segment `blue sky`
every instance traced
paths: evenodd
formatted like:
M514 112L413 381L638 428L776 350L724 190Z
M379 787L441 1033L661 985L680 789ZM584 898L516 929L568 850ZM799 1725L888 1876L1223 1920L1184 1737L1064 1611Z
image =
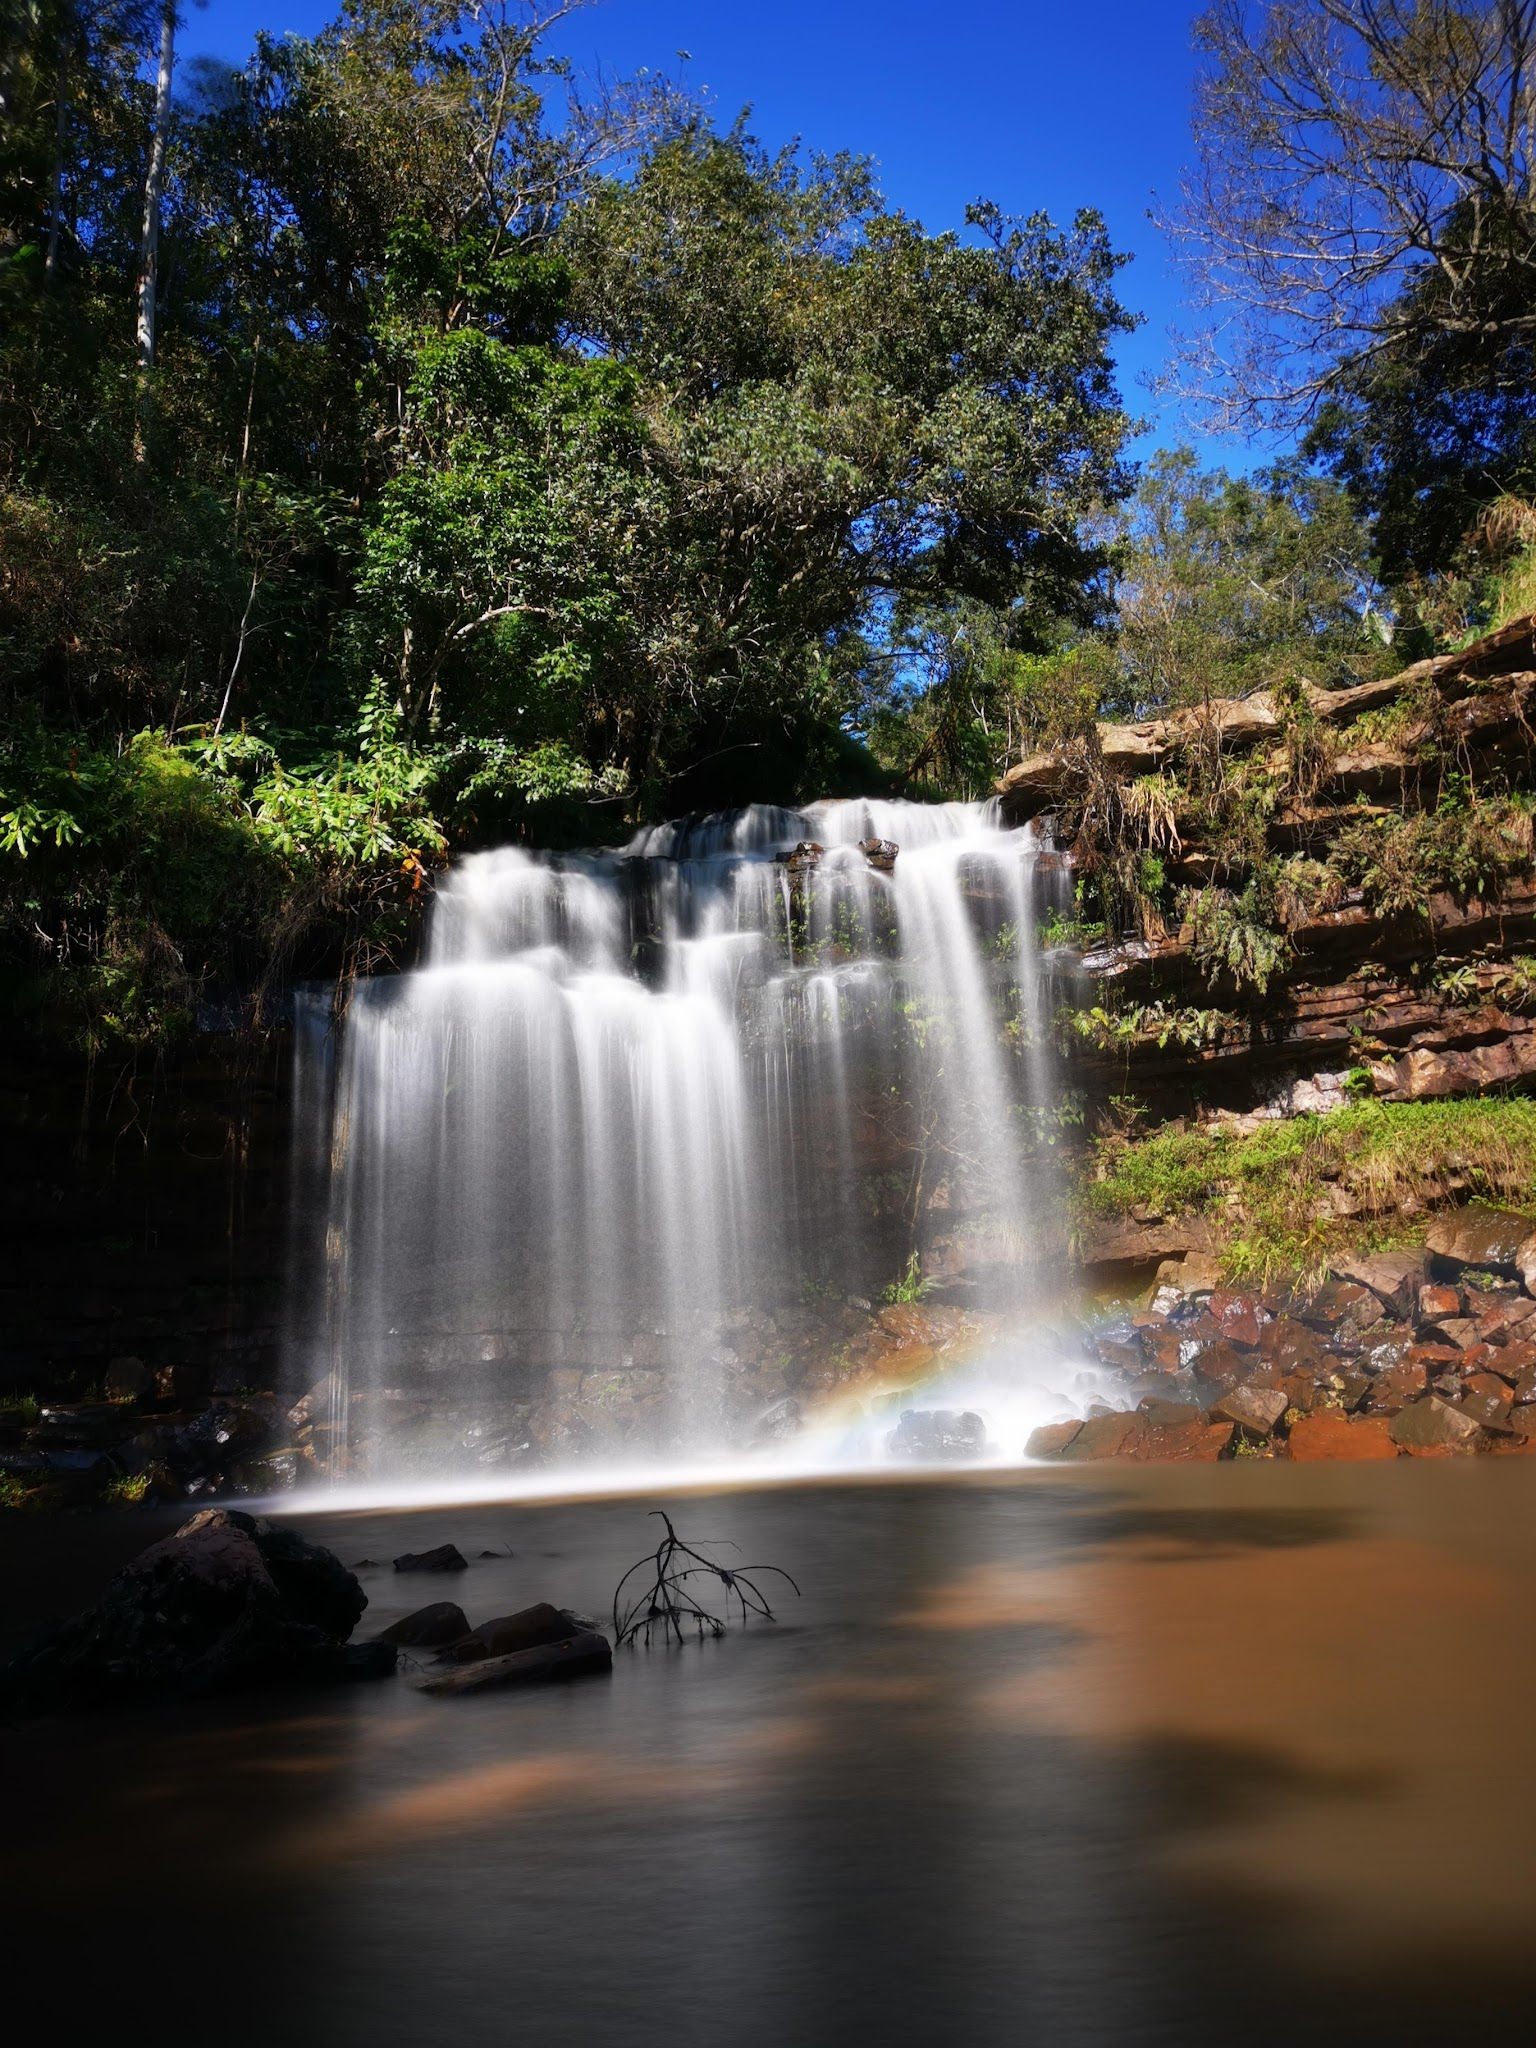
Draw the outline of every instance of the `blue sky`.
M1121 277L1122 296L1147 321L1119 350L1127 409L1149 420L1150 432L1136 452L1194 437L1179 410L1142 387L1165 363L1169 329L1179 322L1179 279L1147 211L1156 195L1172 198L1189 151L1190 27L1199 7L1184 0L1102 0L1090 6L1022 0L802 0L597 0L562 29L559 46L582 68L676 70L679 50L690 53L682 75L710 94L723 120L750 102L755 130L769 144L798 135L810 146L864 152L877 159L887 195L931 229L960 225L966 202L983 195L1018 213L1042 207L1063 221L1085 203L1104 212L1115 245L1136 258ZM181 48L240 61L257 31L313 33L335 11L327 0L214 0L189 13ZM1238 443L1198 441L1204 459L1244 468L1261 454Z

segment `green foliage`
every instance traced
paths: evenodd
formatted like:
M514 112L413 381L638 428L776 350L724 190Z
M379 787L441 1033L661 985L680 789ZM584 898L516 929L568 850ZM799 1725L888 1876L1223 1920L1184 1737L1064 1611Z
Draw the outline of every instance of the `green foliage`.
M445 848L522 835L589 843L661 811L816 795L882 779L861 735L883 732L916 671L942 684L889 760L921 781L987 786L1011 664L1099 608L1093 517L1128 486L1110 346L1131 322L1114 297L1120 260L1091 212L1064 228L977 205L960 232L932 234L882 200L867 163L763 149L740 125L722 133L669 85L634 80L590 110L544 47L535 9L435 0L353 0L314 38L262 39L239 71L183 66L168 138L156 365L140 379L133 321L149 103L141 74L159 29L149 0L35 0L0 41L0 733L0 956L18 1001L91 1044L150 1044L188 1025L202 993L397 950L426 871ZM970 634L949 685L934 664Z
M910 1255L901 1275L883 1290L881 1298L887 1305L911 1304L923 1300L931 1290L932 1283L921 1275L919 1254L914 1250Z
M1506 876L1529 869L1532 850L1532 815L1524 803L1505 798L1469 799L1451 787L1437 811L1363 817L1339 835L1331 849L1330 864L1345 881L1361 888L1370 907L1383 915L1428 917L1431 896L1439 890L1483 899L1496 894Z
M1160 1051L1172 1045L1184 1051L1200 1051L1219 1046L1227 1037L1243 1032L1242 1020L1223 1010L1171 1005L1160 1001L1114 1008L1101 1005L1063 1009L1057 1016L1058 1031L1068 1044L1082 1041L1098 1052L1119 1051L1127 1054L1137 1045L1155 1044Z
M1283 971L1290 957L1290 943L1279 924L1275 871L1267 866L1256 870L1239 892L1213 886L1191 894L1188 906L1192 954L1211 985L1225 979L1241 990L1265 996L1273 979Z

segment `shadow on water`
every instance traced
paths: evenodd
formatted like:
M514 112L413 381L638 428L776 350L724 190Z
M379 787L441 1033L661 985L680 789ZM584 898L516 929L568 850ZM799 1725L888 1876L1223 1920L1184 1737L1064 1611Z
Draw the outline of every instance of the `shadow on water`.
M193 2023L228 2044L587 2043L744 2048L848 2042L1107 2044L1513 2041L1528 2036L1519 1993L1536 1811L1517 1771L1494 1803L1447 1781L1423 1730L1485 1726L1488 1697L1520 1698L1533 1675L1527 1577L1482 1597L1460 1561L1469 1501L1435 1470L1421 1474L1419 1533L1405 1541L1378 1497L1339 1480L1251 1506L1215 1497L1230 1481L1163 1471L1154 1487L1000 1481L776 1490L679 1502L678 1526L790 1566L807 1591L782 1622L709 1644L618 1655L611 1679L519 1697L427 1700L409 1683L264 1697L0 1732L9 1800L0 1853L15 1952L83 2027L135 2011L153 2033ZM647 1534L642 1505L593 1503L301 1519L306 1531L356 1559L453 1539L477 1560L450 1590L477 1617L546 1596L598 1611ZM377 1627L446 1590L384 1568L363 1573ZM1507 1494L1498 1519L1516 1566L1536 1556L1536 1513ZM77 1604L95 1589L85 1540L64 1545L55 1605Z
M1161 1545L1160 1553L1168 1562L1248 1549L1285 1549L1345 1541L1359 1529L1359 1517L1346 1511L1313 1507L1279 1508L1218 1506L1185 1508L1140 1504L1091 1507L1064 1523L1063 1542L1093 1548L1150 1539Z

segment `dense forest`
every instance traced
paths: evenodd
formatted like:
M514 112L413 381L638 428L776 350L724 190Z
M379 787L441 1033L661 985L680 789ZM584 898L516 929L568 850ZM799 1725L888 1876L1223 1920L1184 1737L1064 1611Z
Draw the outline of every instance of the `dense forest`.
M658 76L590 88L551 52L548 18L516 1L350 0L316 39L259 40L242 70L176 61L177 11L149 0L6 0L0 39L0 942L14 1020L91 1050L164 1044L234 992L255 1009L285 978L397 957L433 867L454 849L506 838L614 844L638 822L693 809L865 789L980 796L1019 751L1120 715L1306 678L1326 686L1374 676L1477 631L1527 601L1536 433L1530 371L1536 231L1526 122L1499 120L1526 76L1532 9L1315 6L1265 17L1223 4L1200 24L1201 157L1173 227L1212 294L1253 314L1252 346L1226 364L1219 403L1287 430L1292 454L1246 476L1206 471L1184 450L1135 466L1111 352L1132 324L1122 258L1091 209L1066 225L978 200L961 225L934 233L887 202L868 161L764 143ZM1322 318L1272 262L1268 229L1290 203L1299 229L1367 253ZM1350 69L1338 39L1366 36L1373 70ZM1297 120L1298 77L1327 104ZM1211 170L1245 164L1241 194Z

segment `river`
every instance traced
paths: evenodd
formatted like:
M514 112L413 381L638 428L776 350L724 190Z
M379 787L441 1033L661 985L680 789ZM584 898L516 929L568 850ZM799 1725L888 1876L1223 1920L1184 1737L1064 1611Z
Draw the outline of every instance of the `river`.
M1536 1683L1536 1490L1521 1463L1218 1467L861 1480L666 1498L680 1531L789 1568L802 1584L777 1621L686 1649L620 1651L611 1676L533 1694L434 1700L398 1680L7 1729L4 1870L13 1990L41 1993L60 2033L205 2034L224 2043L784 2044L847 2042L1523 2041L1536 1877L1536 1791L1521 1742ZM367 1568L364 1634L431 1598L454 1597L478 1620L543 1597L602 1615L620 1571L651 1542L646 1496L348 1514L298 1513L297 1526ZM9 1632L94 1595L106 1571L161 1531L164 1516L0 1524ZM387 1559L450 1538L477 1562L450 1581L394 1574Z

